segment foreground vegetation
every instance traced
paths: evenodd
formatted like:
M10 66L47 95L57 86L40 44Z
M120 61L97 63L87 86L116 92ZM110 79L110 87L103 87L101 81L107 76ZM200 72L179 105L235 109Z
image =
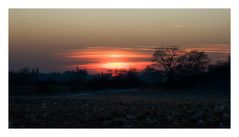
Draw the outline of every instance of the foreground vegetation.
M208 64L209 59L204 52L193 51L187 52L181 49L173 47L157 49L153 55L153 64L140 72L135 69L123 70L109 70L108 72L93 75L88 73L86 69L81 69L77 67L75 71L68 71L61 73L57 72L49 73L41 73L38 68L31 70L27 68L15 72L11 71L9 74L9 93L10 97L9 106L9 127L13 128L30 127L28 128L40 127L45 128L49 127L80 128L119 128L123 127L142 128L220 128L230 128L230 61L213 64Z
M156 95L155 93L149 94L137 93L137 92L130 94L123 93L117 94L97 94L94 96L77 96L72 95L70 96L66 95L62 96L40 96L22 97L22 96L10 98L9 114L9 128L25 128L27 127L32 128L38 127L39 128L49 128L47 127L56 128L56 127L65 128L126 128L130 127L135 128L208 128L230 128L230 103L229 98L224 95L199 95L198 93L185 95L181 95L183 92L179 94L172 90L170 94L162 93Z

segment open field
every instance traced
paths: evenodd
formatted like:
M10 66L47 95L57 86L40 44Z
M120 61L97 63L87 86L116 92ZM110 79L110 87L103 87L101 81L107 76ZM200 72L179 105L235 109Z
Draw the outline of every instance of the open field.
M67 128L126 128L130 127L137 128L205 128L209 127L212 128L230 128L230 102L228 96L217 94L203 94L199 91L188 93L188 91L160 91L158 92L149 90L143 91L135 90L125 89L123 90L110 90L94 92L88 91L77 93L43 96L14 96L10 97L9 106L9 128L37 128L35 127L43 128L54 128L58 127Z

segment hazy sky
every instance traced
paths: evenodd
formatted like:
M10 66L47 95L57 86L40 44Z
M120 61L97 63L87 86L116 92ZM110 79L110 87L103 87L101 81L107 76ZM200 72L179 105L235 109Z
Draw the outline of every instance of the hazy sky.
M55 71L64 69L77 64L82 65L91 65L100 61L96 59L80 57L76 59L69 58L69 54L76 53L80 55L84 54L93 49L89 56L102 54L106 54L108 49L116 54L127 54L128 60L136 62L138 57L138 63L143 62L147 62L146 57L149 53L148 50L160 46L169 46L171 43L177 46L190 47L200 45L211 49L221 47L226 48L226 52L229 52L230 38L230 11L227 9L189 9L185 10L165 9L80 9L54 9L50 10L46 9L9 9L9 35L10 57L10 69L18 69L24 67L39 67L45 71ZM129 57L129 55L135 55L135 57ZM144 54L145 56L137 56ZM114 58L118 57L112 56ZM109 59L110 57L105 57Z

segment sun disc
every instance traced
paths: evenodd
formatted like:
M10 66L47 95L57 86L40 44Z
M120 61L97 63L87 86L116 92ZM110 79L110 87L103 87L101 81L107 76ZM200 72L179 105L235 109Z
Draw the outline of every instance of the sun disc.
M103 64L103 68L112 69L126 69L130 66L129 65L128 63L118 62L111 62Z

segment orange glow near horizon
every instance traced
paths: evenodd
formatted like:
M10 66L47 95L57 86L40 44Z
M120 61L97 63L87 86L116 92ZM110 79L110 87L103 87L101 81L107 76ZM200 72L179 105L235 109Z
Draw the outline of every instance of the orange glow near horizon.
M107 62L109 63L102 64L102 68L111 69L128 69L129 67L129 63L121 62Z
M112 54L107 56L115 58L124 57L122 55L116 54Z
M79 50L69 51L63 54L64 58L68 58L71 60L75 60L75 61L79 60L79 62L84 61L88 62L86 63L73 65L75 66L73 67L77 66L88 69L92 72L103 72L107 70L122 69L127 69L134 68L138 70L143 70L146 66L150 64L150 62L144 61L150 59L151 54L136 51L117 49L99 49L91 50L87 49L85 50Z
M66 57L71 58L101 58L107 59L105 58L136 58L145 57L149 57L149 55L130 51L118 50L97 50L95 51L71 51L64 54L62 54Z
M156 49L161 47L176 46L180 48L185 48L185 50L199 50L205 52L213 63L219 61L223 61L227 59L230 54L231 32L230 9L24 9L10 8L8 11L8 26L9 38L8 42L9 52L9 70L16 71L26 67L31 68L39 68L43 72L63 72L69 70L75 70L76 66L97 72L101 72L101 70L112 68L135 68L138 70L147 64L152 63L151 60L153 53Z
M117 48L93 48L87 47L87 48L75 50L69 50L63 53L59 54L60 57L63 57L63 60L66 60L71 62L71 64L64 66L67 69L73 69L77 66L81 68L87 69L90 73L94 73L107 72L108 70L123 69L127 70L133 68L138 69L136 70L141 71L144 69L149 65L153 63L150 60L154 51L155 51L155 48L148 48L147 50L140 48L129 49ZM214 45L215 48L208 46L193 46L185 48L185 52L186 51L196 50L203 51L208 54L210 59L214 59L211 62L221 61L226 60L229 53L230 53L230 49L227 47L223 45L217 45L219 46Z
M79 66L81 68L85 68L90 72L96 73L105 72L108 70L115 70L120 69L120 70L122 69L127 70L133 68L137 69L138 71L142 71L145 67L151 64L151 62L101 62L97 63L88 64L78 65L72 65L71 68L73 68L77 66Z

